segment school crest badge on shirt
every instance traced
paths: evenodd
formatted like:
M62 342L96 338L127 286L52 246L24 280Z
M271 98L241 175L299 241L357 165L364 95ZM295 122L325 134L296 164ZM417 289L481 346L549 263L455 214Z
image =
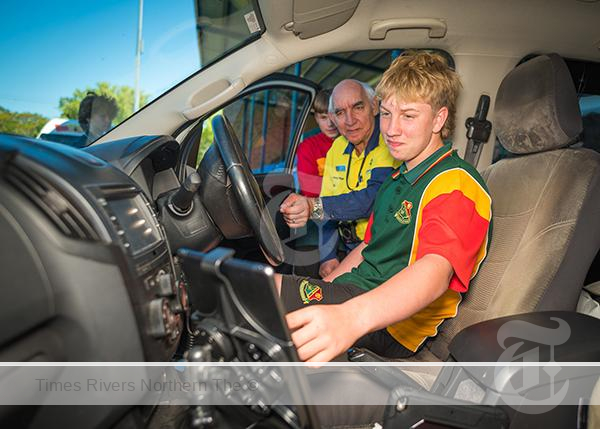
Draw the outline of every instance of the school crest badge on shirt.
M312 301L321 301L323 298L322 290L320 286L311 283L306 279L301 281L299 289L301 299L304 304L308 304Z
M404 200L401 204L399 209L394 216L399 223L404 224L409 224L411 220L411 214L413 205L411 201Z

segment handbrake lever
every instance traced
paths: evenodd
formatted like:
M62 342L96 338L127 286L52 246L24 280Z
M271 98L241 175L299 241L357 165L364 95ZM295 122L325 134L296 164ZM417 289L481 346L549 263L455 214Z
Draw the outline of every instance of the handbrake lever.
M369 374L384 385L390 389L394 389L400 386L405 386L418 391L425 391L424 387L419 384L399 368L392 366L380 365L382 366L366 365L358 367L363 371ZM387 361L382 357L367 349L361 348L350 348L348 351L348 358L351 362L378 363L387 363Z

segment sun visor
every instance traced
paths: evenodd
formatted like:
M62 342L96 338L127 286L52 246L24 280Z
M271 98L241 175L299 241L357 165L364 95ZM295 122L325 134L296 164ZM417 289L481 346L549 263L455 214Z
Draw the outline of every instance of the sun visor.
M335 29L346 23L353 15L360 1L361 0L294 0L293 9L293 21L288 28L302 39L306 39L326 33Z

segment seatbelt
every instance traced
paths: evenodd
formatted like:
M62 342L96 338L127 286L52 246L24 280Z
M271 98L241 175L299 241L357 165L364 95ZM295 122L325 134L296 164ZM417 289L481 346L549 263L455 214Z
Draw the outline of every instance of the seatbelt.
M467 118L465 125L467 129L466 135L468 139L464 160L477 167L482 147L489 139L493 125L486 119L490 102L490 98L488 95L482 94L479 99L474 117Z

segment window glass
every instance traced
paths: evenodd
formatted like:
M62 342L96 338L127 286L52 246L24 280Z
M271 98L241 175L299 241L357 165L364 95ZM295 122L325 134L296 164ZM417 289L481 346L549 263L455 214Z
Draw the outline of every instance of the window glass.
M600 63L570 59L566 59L567 64L573 78L578 95L583 124L583 133L582 138L583 146L594 150L600 152Z
M309 97L307 93L296 90L281 88L270 88L251 93L233 102L217 113L223 114L231 123L240 144L254 174L264 173L284 170L294 137L297 121L303 110L308 108ZM204 121L203 130L197 161L199 163L213 140L212 128L209 119Z
M185 79L241 46L259 38L264 28L256 2L252 0L191 0L177 1L157 0L141 2L59 0L54 2L41 2L34 7L26 2L3 1L0 22L5 37L0 38L3 63L11 67L0 67L0 132L36 137L78 147L87 145L109 131L132 114Z
M247 40L259 35L263 28L260 15L252 0L195 0L195 11L197 37L199 44L200 62L201 66L209 64L222 57L226 53L231 51L244 44Z
M305 78L314 82L325 88L333 88L340 80L351 78L359 80L374 86L378 83L383 73L397 56L401 55L404 49L397 49L389 50L367 50L336 53L308 59L291 65L282 70L282 72ZM426 50L438 53L445 57L451 68L455 68L453 59L447 52L440 50Z

